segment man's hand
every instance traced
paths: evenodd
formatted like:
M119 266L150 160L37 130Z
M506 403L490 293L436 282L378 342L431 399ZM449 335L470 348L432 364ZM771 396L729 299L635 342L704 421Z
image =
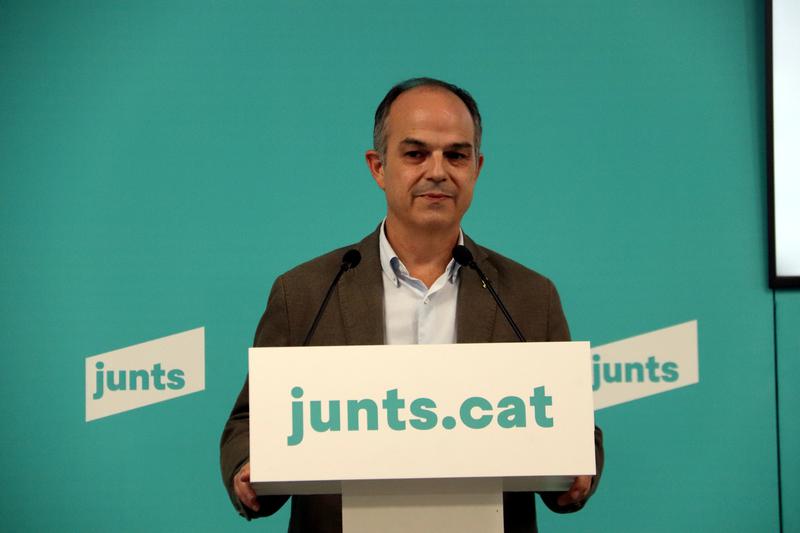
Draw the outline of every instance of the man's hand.
M249 462L244 464L240 470L235 474L233 482L234 490L237 496L242 503L253 511L258 512L260 508L256 495L250 483L250 467Z
M573 505L585 501L591 487L592 476L577 476L574 480L570 488L559 496L557 500L557 504L562 507ZM249 474L249 465L247 465L248 469Z

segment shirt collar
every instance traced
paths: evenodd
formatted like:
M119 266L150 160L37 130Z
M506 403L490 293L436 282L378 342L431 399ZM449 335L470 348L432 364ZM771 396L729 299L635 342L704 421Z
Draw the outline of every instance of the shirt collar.
M380 225L379 240L380 259L382 270L395 285L399 287L401 278L412 279L408 271L391 246L385 233L385 217ZM461 265L451 259L446 268L449 283L455 283ZM458 245L464 245L464 240L463 231L459 229Z

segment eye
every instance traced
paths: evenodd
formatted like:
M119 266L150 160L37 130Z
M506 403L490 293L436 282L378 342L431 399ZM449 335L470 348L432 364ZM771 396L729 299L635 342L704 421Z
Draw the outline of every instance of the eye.
M405 156L414 159L418 159L424 156L424 152L417 150L413 150L405 152Z
M463 160L468 158L468 155L460 152L446 152L445 156L449 159L452 160Z

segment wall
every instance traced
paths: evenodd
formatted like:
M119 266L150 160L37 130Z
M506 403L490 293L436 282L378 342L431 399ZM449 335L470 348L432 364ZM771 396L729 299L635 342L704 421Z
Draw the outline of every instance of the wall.
M244 377L247 349L273 277L303 260L360 238L380 221L384 202L361 160L371 136L371 114L388 86L418 74L444 78L470 89L485 116L485 166L465 228L475 239L552 277L558 285L575 338L601 344L696 318L699 322L700 384L599 412L607 443L607 469L601 491L584 511L570 517L541 512L542 531L770 531L779 527L773 298L766 286L763 5L756 1L614 2L408 2L401 5L351 1L335 6L309 2L195 3L5 3L0 12L1 304L4 365L0 386L4 431L2 520L10 529L63 530L233 531L252 527L231 510L219 479L217 444L221 427ZM206 326L207 391L87 424L83 419L84 357L200 326ZM800 518L790 503L800 490L795 479L800 430L788 406L797 404L800 307L795 293L780 293L776 302L785 531L800 530ZM286 508L258 530L285 531Z
M800 292L795 290L778 292L776 299L776 330L778 362L778 383L781 474L783 530L787 532L800 531L800 510L794 503L800 495L800 481L795 473L800 472L800 459L796 451L800 449L800 423L793 408L800 404L800 315Z

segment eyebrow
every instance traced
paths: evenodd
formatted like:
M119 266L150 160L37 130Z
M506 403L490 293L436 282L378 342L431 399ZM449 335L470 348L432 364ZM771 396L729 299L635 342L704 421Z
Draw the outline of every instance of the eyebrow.
M473 147L472 143L466 142L458 142L447 145L445 149L450 150L465 150L463 149L471 150ZM422 148L427 148L428 144L420 140L412 138L406 138L401 141L400 145L411 145Z

